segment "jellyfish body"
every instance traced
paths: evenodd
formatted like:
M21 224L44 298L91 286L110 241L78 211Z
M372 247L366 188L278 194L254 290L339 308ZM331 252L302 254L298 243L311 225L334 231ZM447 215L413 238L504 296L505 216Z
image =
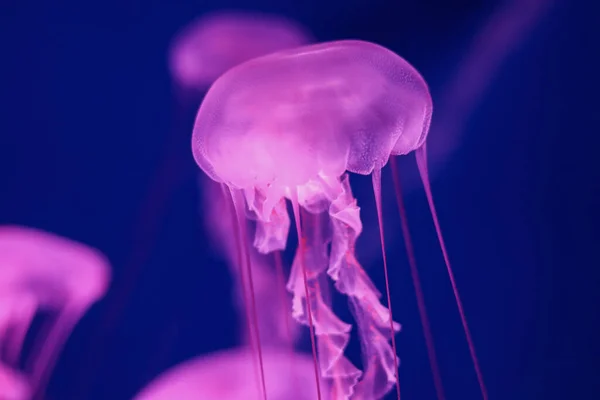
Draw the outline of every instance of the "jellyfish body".
M110 269L106 258L97 251L86 246L48 233L29 228L10 226L0 227L0 303L0 338L3 352L0 361L0 382L3 378L15 383L7 388L22 393L34 394L43 389L62 346L75 325L92 304L104 295L109 284ZM33 348L29 351L27 359L23 360L23 343L34 317L39 311L52 316L34 339ZM22 373L16 372L23 362L26 369ZM0 386L0 395L10 397L3 393L4 386ZM27 389L23 389L23 382L27 382Z
M221 12L201 17L183 30L177 37L172 47L169 62L171 73L173 77L180 86L190 89L204 90L217 78L227 70L250 59L285 49L297 47L310 42L310 37L302 27L292 21L280 16L265 14L245 12Z
M379 186L380 171L392 154L407 154L424 144L430 122L432 106L427 86L421 76L403 59L381 46L361 41L340 41L303 47L260 57L230 70L215 82L209 91L197 115L192 142L195 161L210 178L229 187L240 221L245 216L244 206L257 220L255 243L266 244L256 248L265 253L285 248L289 225L279 223L283 214L287 215L285 199L291 200L300 241L287 287L293 294L293 315L300 322L309 326L317 339L313 346L319 348L319 374L334 381L335 398L379 399L396 383L396 353L389 344L390 332L399 330L388 309L379 302L380 295L354 256L355 242L362 229L358 208L345 173L373 174L376 191ZM350 305L357 322L363 353L364 374L355 367L343 355L352 326L338 319L324 299L321 282L326 275L333 280L338 291L348 296Z
M287 218L286 199L291 201L299 243L287 286L293 297L293 317L310 327L318 395L320 399L319 376L332 380L331 398L380 399L395 385L400 399L394 334L400 326L393 321L382 225L381 194L381 170L391 157L415 152L418 166L483 397L487 395L435 210L428 175L425 142L431 121L432 103L426 83L418 72L402 58L381 46L361 41L338 41L283 51L252 60L228 71L213 84L198 112L192 139L192 148L197 165L211 178L229 190L236 212L241 239L248 235L243 220L248 216L257 220L254 247L265 254L286 247L289 224L280 223ZM357 203L353 196L346 172L372 175L386 283L388 310L379 300L381 296L355 257L356 240L362 229ZM323 283L328 278L333 281L337 290L347 296L356 321L362 350L364 371L359 370L343 356L352 326L340 320L327 302ZM444 396L415 265L411 258L411 267L438 397ZM244 240L240 240L239 252L246 255L246 264L251 263ZM408 253L412 253L409 239L405 238Z
M224 351L210 355L197 358L179 365L166 372L141 391L133 400L240 400L258 400L262 398L261 392L256 384L254 369L254 354L248 347L241 347L236 349ZM270 349L263 352L265 374L274 378L269 380L266 387L268 400L314 400L315 382L312 373L312 362L309 356L299 354L295 354L293 369L291 367L288 352Z

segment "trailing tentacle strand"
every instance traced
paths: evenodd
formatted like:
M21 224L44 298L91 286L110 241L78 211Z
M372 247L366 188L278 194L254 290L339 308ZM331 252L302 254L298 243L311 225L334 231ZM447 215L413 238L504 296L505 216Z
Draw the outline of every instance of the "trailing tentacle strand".
M362 374L343 354L349 340L351 325L344 323L333 312L325 299L326 295L326 289L320 282L325 275L328 264L327 253L327 247L328 239L323 238L323 228L327 227L327 221L323 214L319 215L311 214L305 211L307 219L313 222L305 225L303 244L298 248L293 264L287 289L293 294L293 315L300 324L308 325L307 302L302 273L301 256L300 252L304 251L303 259L307 270L307 282L313 321L319 356L319 365L322 377L333 380L333 395L329 398L344 400L350 399L354 392L354 388Z
M356 240L362 229L362 225L359 216L359 209L352 195L348 177L344 176L341 181L340 191L338 195L331 203L329 210L333 231L333 237L328 274L336 283L336 288L349 297L350 304L358 326L365 367L365 372L363 378L356 388L355 399L379 399L391 390L396 381L396 371L398 366L394 364L394 352L388 341L391 313L379 300L381 296L355 257L354 252ZM400 325L393 322L394 331L400 331Z

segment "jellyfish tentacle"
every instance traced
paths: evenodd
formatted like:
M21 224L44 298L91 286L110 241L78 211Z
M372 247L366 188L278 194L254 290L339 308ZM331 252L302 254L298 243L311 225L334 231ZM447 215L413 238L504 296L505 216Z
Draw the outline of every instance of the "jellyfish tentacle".
M225 248L225 252L227 255L231 266L237 266L237 271L233 274L237 279L237 286L241 289L237 295L242 298L237 300L241 303L240 307L243 311L237 310L243 315L243 319L246 324L246 329L242 335L245 343L250 346L255 359L255 363L258 364L257 356L254 343L252 325L250 316L251 314L247 291L246 276L243 267L243 256L240 243L239 226L236 213L234 206L232 197L227 186L220 184L222 200L227 205L226 212L230 217L230 224L223 223L221 220L215 224L216 228L215 233L223 239L219 241Z
M87 310L84 308L72 306L67 308L61 312L48 330L48 333L41 336L32 355L31 360L35 360L31 365L31 372L32 392L41 396L50 377L51 373L60 353L68 338L69 334L74 328L77 323Z
M25 338L27 332L35 315L38 305L34 297L29 295L20 296L20 300L13 313L8 335L6 345L6 358L7 362L16 365L19 363L19 359Z
M320 282L325 275L328 264L327 255L327 240L323 239L319 231L323 229L327 222L323 215L312 214L304 209L303 215L307 225L303 231L303 242L296 252L287 288L293 295L293 316L300 324L309 325L307 311L310 306L319 355L319 364L322 377L332 379L334 383L335 399L345 400L350 399L354 392L354 387L362 374L344 355L344 351L349 341L351 326L340 320L333 312L326 301L326 289ZM306 268L308 299L303 280L303 263Z
M260 370L260 380L263 399L267 400L267 393L264 372L263 358L262 353L260 336L257 313L256 301L253 282L251 257L247 240L248 239L247 228L244 217L245 203L243 195L239 192L234 190L230 190L232 200L235 212L239 234L239 242L240 266L244 263L246 267L245 270L247 272L249 287L251 310L252 314L251 316L254 329L254 333L258 355ZM244 273L244 267L241 272Z
M275 266L277 287L280 300L281 314L286 337L285 345L291 349L294 343L294 334L290 319L288 316L288 309L289 299L285 287L286 286L285 281L281 251L275 251L273 255Z
M359 214L360 209L352 195L347 174L341 178L338 196L331 202L329 212L333 229L333 237L329 267L327 272L334 281L337 289L348 296L358 326L365 365L365 372L363 377L356 387L356 399L378 399L384 396L393 386L396 382L396 373L398 362L394 352L387 339L390 326L390 322L394 331L400 331L400 325L392 320L391 312L378 301L381 296L355 257L354 252L356 240L362 229Z
M294 335L289 313L289 296L286 290L286 286L283 267L283 263L281 251L275 251L272 256L274 260L276 277L275 278L279 300L279 310L273 314L281 316L273 318L277 321L283 322L283 328L286 332L280 336L284 337L283 345L287 350L289 354L289 370L290 374L293 378L293 385L295 390L299 390L299 381L294 373L295 371L296 354L294 350L295 335ZM281 328L279 325L275 328Z
M237 270L234 276L238 277L238 286L241 290L238 295L241 296L240 303L241 301L240 309L244 309L242 313L246 328L243 332L243 336L244 344L250 348L254 366L252 369L254 376L257 393L261 393L261 379L260 370L259 353L256 348L256 344L252 322L249 296L248 290L246 273L243 268L244 252L241 241L242 241L240 224L238 220L232 193L226 185L220 184L222 198L227 206L226 212L231 218L231 225L225 224L220 221L215 224L217 234L221 235L223 239L220 243L225 245L226 250L231 266L237 266ZM233 233L228 236L227 233Z
M390 334L393 352L393 365L398 365L397 356L397 350L393 320L393 315L388 272L387 259L383 227L382 203L381 196L381 169L375 168L372 174L373 190L375 197L377 215L383 262L385 280L386 294L390 316L389 318L390 330ZM395 368L397 400L401 399L399 373L397 368Z
M269 253L273 251L286 249L285 248L290 225L290 219L287 212L285 200L281 198L270 211L270 214L267 219L261 218L257 219L256 231L254 241L254 246L260 253L265 254Z
M391 157L390 161L397 205L401 223L403 237L416 296L419 313L426 344L430 366L432 371L435 389L438 400L445 400L445 396L432 333L424 297L415 255L410 233L406 212L402 195L402 189L396 157Z
M309 277L312 281L314 274L310 274L305 261L306 239L303 234L303 231L299 208L297 191L290 193L298 240L298 247L297 254L299 262L297 263L300 267L295 270L301 271L302 277L296 281L303 283L306 309L307 313L307 317L306 321L310 331L310 335L314 366L316 389L317 387L317 399L321 400L320 376L321 376L318 360L316 344L315 325L310 299L314 296L314 289L309 284Z
M274 254L267 254L257 249L257 233L254 234L254 246L247 246L250 253L254 282L254 290L257 303L258 321L261 334L261 343L272 346L292 346L298 335L297 329L290 324L291 316L287 312L290 302L285 287L285 280L283 276L283 261L276 255L280 239L273 239L270 235L281 235L278 229L271 227L276 223L274 219L263 223L266 227L263 231L266 238L260 240ZM205 205L210 211L207 215L207 225L213 234L214 244L225 257L235 282L235 305L244 327L242 331L242 341L248 345L253 346L251 335L252 328L247 326L246 317L251 316L248 284L244 282L249 278L243 267L243 263L239 253L239 239L237 233L237 218L234 211L227 186L206 181L201 183L205 190ZM256 194L243 191L248 208L244 210L246 217L252 220L256 220L256 208L253 204ZM252 227L249 221L245 220L246 230L251 231ZM289 229L289 217L285 215L288 221L285 229ZM277 291L271 290L277 286Z
M467 342L470 354L474 367L482 396L484 400L488 399L487 390L469 327L467 321L464 309L455 279L453 270L450 263L448 253L446 248L434 203L431 188L428 171L427 160L427 149L425 144L421 148L417 149L415 156L416 156L417 164L425 192L436 232L451 285Z

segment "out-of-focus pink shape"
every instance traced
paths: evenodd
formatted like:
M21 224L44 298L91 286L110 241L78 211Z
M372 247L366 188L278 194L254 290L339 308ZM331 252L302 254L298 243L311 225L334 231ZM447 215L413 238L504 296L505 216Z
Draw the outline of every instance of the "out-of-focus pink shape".
M437 172L448 158L457 148L464 133L465 125L474 110L481 101L487 89L493 81L502 65L508 57L525 39L529 30L531 30L553 2L552 0L514 0L498 6L499 10L494 12L475 37L469 47L456 72L443 92L439 104L437 115L434 119L428 146L432 172Z
M0 398L9 397L3 390L23 393L22 383L27 380L31 395L42 390L61 349L73 328L90 306L105 294L110 280L110 268L107 260L101 253L84 245L55 235L30 228L3 225L0 229L0 339L4 353L1 360L0 383L3 379L14 384L5 387L0 385ZM50 313L53 321L46 325L36 338L27 360L22 360L21 354L24 340L35 314L41 311ZM25 371L21 374L16 371L18 364L25 361Z
M211 87L197 115L192 142L195 160L208 176L229 187L238 215L252 214L257 221L255 248L264 253L285 248L289 226L277 222L285 211L285 198L291 200L300 241L287 287L293 295L293 316L300 322L309 326L319 348L319 370L321 376L332 379L336 399L380 399L392 388L397 379L397 355L387 340L401 327L392 321L391 311L379 302L380 294L355 258L355 241L363 228L345 171L368 175L372 173L380 223L380 171L391 155L407 154L421 147L428 133L432 107L428 88L420 74L402 58L381 46L361 41L337 41L283 51L255 59L225 73ZM333 280L338 291L348 296L359 330L365 370L363 374L343 356L351 328L334 314L324 297L321 282L327 275Z
M201 17L182 30L173 42L169 62L172 76L181 87L197 90L205 90L216 78L229 69L247 60L281 50L300 46L311 42L310 34L298 24L284 17L266 14L243 12L220 12Z
M134 398L136 400L258 400L263 398L257 388L254 370L254 355L250 348L242 347L238 349L225 351L197 358L179 365L168 371L154 381ZM311 358L296 352L292 361L288 352L268 349L263 352L264 369L266 377L267 399L272 400L314 400L315 383Z
M4 400L27 400L31 395L29 385L25 378L16 371L0 364L0 398Z

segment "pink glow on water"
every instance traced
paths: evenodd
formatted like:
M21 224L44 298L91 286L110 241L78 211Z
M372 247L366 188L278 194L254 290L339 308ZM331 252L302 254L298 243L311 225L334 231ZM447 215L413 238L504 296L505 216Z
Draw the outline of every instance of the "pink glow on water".
M0 227L0 316L0 339L4 352L1 360L0 381L12 383L5 387L0 385L0 395L9 397L10 392L23 393L23 381L28 383L27 390L34 394L43 390L52 368L71 331L92 304L104 295L108 287L110 276L110 267L105 257L97 251L84 245L55 235L30 228L11 226ZM35 315L41 311L52 316L52 322L46 325L35 338L34 345L26 361L22 354L24 341ZM17 372L18 365L25 362L25 371Z

